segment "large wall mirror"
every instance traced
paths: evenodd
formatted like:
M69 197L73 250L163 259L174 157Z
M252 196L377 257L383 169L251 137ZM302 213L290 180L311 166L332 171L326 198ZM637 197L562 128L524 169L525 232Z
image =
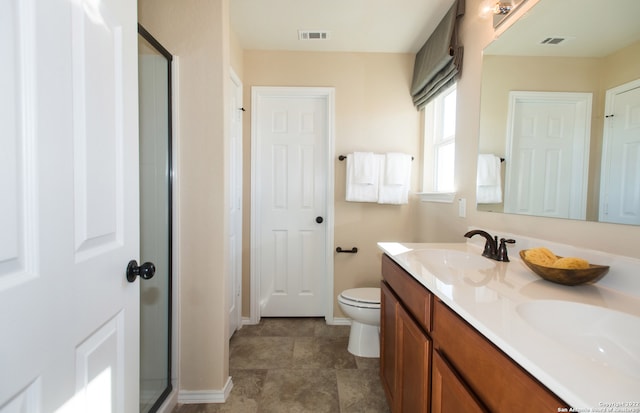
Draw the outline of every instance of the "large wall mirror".
M640 0L622 0L612 3L595 0L541 0L485 49L483 58L479 154L502 158L497 183L501 190L498 197L478 197L477 210L640 225L640 45Z

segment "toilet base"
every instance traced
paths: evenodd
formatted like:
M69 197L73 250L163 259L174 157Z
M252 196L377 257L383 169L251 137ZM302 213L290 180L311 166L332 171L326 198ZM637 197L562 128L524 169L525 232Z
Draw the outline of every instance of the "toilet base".
M348 351L355 356L373 358L378 358L380 355L380 350L379 327L375 325L371 325L365 324L352 320L348 346Z

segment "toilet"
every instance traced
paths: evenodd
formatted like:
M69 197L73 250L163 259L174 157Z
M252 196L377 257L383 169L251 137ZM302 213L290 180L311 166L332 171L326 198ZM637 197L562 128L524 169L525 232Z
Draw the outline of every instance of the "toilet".
M346 315L352 319L349 339L348 350L351 354L362 357L379 357L380 353L379 333L380 319L380 288L355 288L343 291L338 297L338 302L341 309Z

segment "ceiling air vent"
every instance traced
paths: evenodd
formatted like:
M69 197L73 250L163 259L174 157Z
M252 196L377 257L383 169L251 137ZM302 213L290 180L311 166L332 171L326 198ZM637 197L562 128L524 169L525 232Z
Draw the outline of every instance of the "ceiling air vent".
M301 40L328 40L329 38L329 32L327 31L315 31L303 30L299 30L298 33L298 39Z
M558 45L568 40L567 38L561 37L548 37L546 38L540 42L540 44L547 45Z

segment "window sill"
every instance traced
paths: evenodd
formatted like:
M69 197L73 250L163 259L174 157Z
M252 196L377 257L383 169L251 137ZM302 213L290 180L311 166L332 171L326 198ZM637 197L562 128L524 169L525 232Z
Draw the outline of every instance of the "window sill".
M427 202L448 203L453 203L456 193L432 192L423 192L418 194L422 202Z

